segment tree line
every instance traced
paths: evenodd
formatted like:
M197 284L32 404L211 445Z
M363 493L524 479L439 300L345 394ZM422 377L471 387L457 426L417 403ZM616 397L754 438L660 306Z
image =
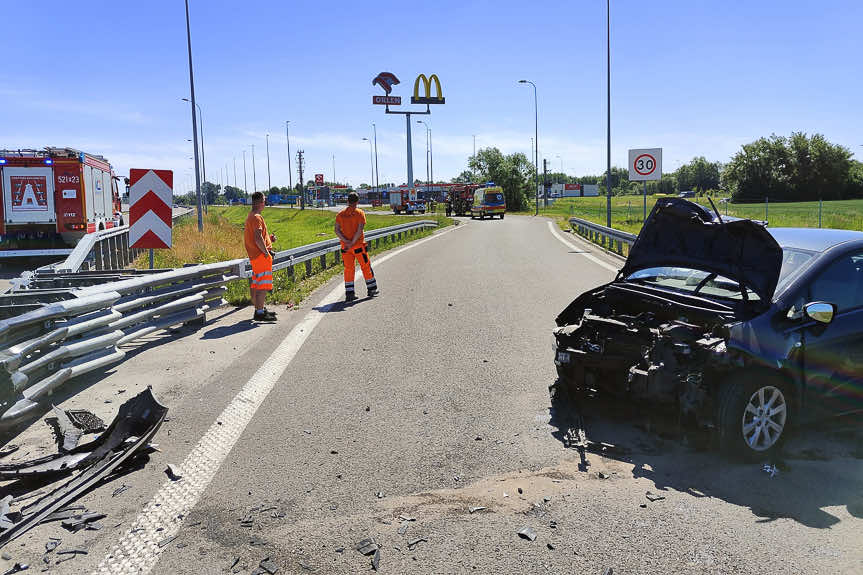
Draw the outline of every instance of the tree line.
M700 195L727 194L736 202L787 201L809 201L863 198L863 163L853 159L853 153L846 147L831 143L820 133L809 136L802 132L793 132L790 137L772 135L744 145L726 164L699 156L663 175L661 180L647 182L647 194L674 194L685 191L694 191ZM526 209L533 195L534 167L523 153L505 155L496 147L480 149L468 162L468 167L451 182L471 182L492 181L503 187L508 206L515 210ZM629 181L627 168L611 167L612 195L641 194L644 188L643 182ZM602 195L606 194L606 171L599 175L572 176L558 172L548 172L546 182L597 184Z

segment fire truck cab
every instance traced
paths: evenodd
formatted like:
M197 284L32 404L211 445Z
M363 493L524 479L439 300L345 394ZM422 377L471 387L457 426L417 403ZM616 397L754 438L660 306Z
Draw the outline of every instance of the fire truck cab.
M117 179L109 162L103 157L68 148L48 148L42 150L0 150L0 258L7 250L34 250L33 256L42 248L73 246L86 234L124 224L117 184Z

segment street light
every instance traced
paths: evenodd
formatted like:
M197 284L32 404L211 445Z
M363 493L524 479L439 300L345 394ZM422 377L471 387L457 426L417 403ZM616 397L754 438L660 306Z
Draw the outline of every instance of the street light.
M538 215L539 207L539 188L538 165L538 115L537 92L536 86L533 82L526 80L519 80L519 83L532 85L534 90L535 110L535 170L536 198L536 202L535 215Z
M269 147L268 142L269 134L266 134L266 139L267 161L268 183L268 194L272 188L271 182L270 165Z
M376 138L376 127L375 123L372 123L374 135L374 140L375 162L375 180L376 192L380 194L379 185L378 160Z
M253 173L253 184L254 192L257 192L256 179L256 168L255 151L255 147L253 143L251 146L252 153Z
M417 123L421 123L426 127L427 133L427 196L430 195L430 191L429 182L433 180L433 166L431 140L431 130L424 120L417 120Z
M207 180L206 177L205 150L203 128L203 121L201 107L195 102L195 108L197 108L200 127L200 132L201 148L200 146L201 154L201 163L203 182L205 185ZM204 211L207 212L207 207L206 196L203 196ZM183 101L191 103L191 100L187 98L182 98Z
M193 141L195 163L198 227L199 232L203 232L203 221L200 174L198 165L197 126L197 116L195 112L196 103L195 98L193 68L191 42L190 28L189 5L188 0L185 0L186 27L187 29L187 44L189 65L190 85L190 100L192 107Z
M607 176L606 180L607 198L607 227L611 227L612 194L611 183L611 161L610 157L611 153L610 110L610 104L611 100L610 95L610 0L607 0Z
M372 141L366 137L362 137L362 141L369 141L370 155L371 181L370 186L374 185L374 166L372 152Z

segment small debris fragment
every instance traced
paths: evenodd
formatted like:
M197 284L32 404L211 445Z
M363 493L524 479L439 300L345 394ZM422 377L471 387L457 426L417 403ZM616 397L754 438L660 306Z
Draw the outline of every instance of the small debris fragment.
M402 514L403 515L399 515L399 519L403 521L407 521L412 522L416 521L416 518L411 516L407 516Z
M270 557L266 557L265 559L261 560L259 564L259 568L264 570L267 573L271 575L275 574L279 569L271 559Z
M648 491L647 493L646 491L646 496L649 501L653 502L665 499L665 496L656 494L651 492L652 491Z
M376 549L372 557L371 562L372 570L377 571L379 567L380 559L380 549Z
M85 410L68 410L65 412L74 426L81 430L85 434L94 433L105 430L105 424L103 420L89 411Z
M250 545L257 546L266 546L267 544L265 541L257 537L254 536L250 538Z
M420 537L408 541L408 549L412 551L420 542L428 542L428 540L424 537Z
M166 475L173 481L177 481L181 479L182 475L176 467L172 464L168 464L165 470Z
M229 568L229 570L231 570L239 563L240 559L240 557L238 556L236 556L233 562Z
M604 570L602 575L613 575L613 568L609 567Z
M57 551L57 555L66 555L70 554L75 555L79 554L84 555L88 555L88 550L81 548L72 548L74 549L62 550Z
M524 527L516 533L521 537L528 540L533 541L536 539L537 535L534 529L530 527Z
M7 560L7 561L12 559L12 556L7 552L3 552L1 557L2 557L3 560Z
M476 436L478 437L475 437L475 441L481 441L484 439L480 436Z
M6 571L3 575L11 575L15 573L29 569L29 564L25 563L18 563L16 562L12 568Z
M368 556L375 552L379 547L372 538L366 538L356 544L355 549L363 555Z
M611 476L610 475L602 471L601 471L597 474L600 479L607 479Z
M385 497L385 494L382 492L380 491L376 493L376 497L379 499L381 499Z
M366 406L365 409L366 412L369 412L370 410L370 406Z
M641 508L646 508L647 506L647 504L642 503L638 506Z
M401 526L397 531L399 535L404 535L406 532L408 528L408 526L409 525L405 524Z
M545 500L543 501L547 503L551 501L551 497L550 496L546 496L542 499Z
M312 431L307 429L305 429L302 431L306 434L311 435L312 433Z
M338 451L336 450L331 450L330 453L331 454L336 455L334 454L338 454Z
M473 514L479 511L485 510L487 508L484 506L475 506L469 508L469 513Z
M547 548L550 550L555 550L555 546L553 544L549 543L547 543Z
M61 524L65 528L73 532L79 531L87 527L89 523L105 518L105 514L93 512L74 515L68 519L64 519Z
M335 549L336 554L337 553L342 553L346 550L345 549L344 547L339 547Z
M551 529L555 529L557 528L557 524L556 521L552 520L551 522L550 520L549 526Z
M131 488L131 486L124 484L122 484L119 488L115 489L112 493L112 497L115 497L121 494L127 490Z
M775 464L764 464L761 470L767 473L771 476L772 479L779 471L777 468Z
M5 457L17 451L21 447L14 444L7 444L0 452L0 458Z
M519 494L523 494L523 489L520 487L518 487L517 490Z
M505 498L510 496L505 492L503 492L503 497Z
M179 535L175 535L170 537L169 537L162 540L157 543L157 544L159 548L163 548L170 544L172 542L179 537Z

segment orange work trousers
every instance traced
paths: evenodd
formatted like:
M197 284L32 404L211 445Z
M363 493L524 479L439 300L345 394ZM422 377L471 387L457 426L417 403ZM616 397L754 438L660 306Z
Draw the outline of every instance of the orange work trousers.
M341 253L344 266L344 277L346 293L354 294L355 262L359 262L359 264L366 282L367 290L376 291L377 287L376 282L367 251L367 247L364 243L351 248L341 249Z

